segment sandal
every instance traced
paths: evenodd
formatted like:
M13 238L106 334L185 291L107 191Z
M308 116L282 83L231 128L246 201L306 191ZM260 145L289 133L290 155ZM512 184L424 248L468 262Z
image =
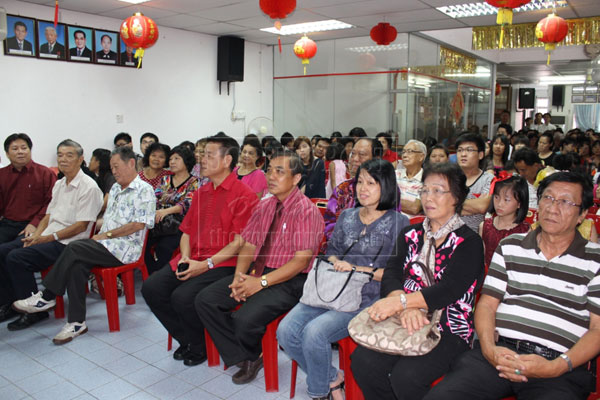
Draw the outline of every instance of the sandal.
M330 400L333 399L332 392L336 390L341 390L343 391L345 387L345 381L342 381L341 383L333 387L331 387L327 398L328 399Z

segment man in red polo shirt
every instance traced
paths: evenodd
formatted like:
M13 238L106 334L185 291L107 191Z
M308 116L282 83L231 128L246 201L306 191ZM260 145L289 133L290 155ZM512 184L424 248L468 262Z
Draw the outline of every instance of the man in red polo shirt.
M237 175L231 171L238 163L239 145L233 138L225 136L213 136L208 139L202 161L202 169L204 176L209 178L210 182L198 189L194 195L191 206L179 228L183 232L180 242L180 254L161 269L150 276L143 284L142 291L145 300L154 314L181 346L172 355L177 360L183 360L185 365L192 366L206 361L206 351L204 343L204 326L198 317L194 307L194 299L201 290L212 283L225 277L230 281L235 269L237 255L243 244L240 234L258 201L256 194L246 185L237 179ZM178 266L188 263L189 267L184 271L178 271Z
M316 254L323 234L324 222L319 210L297 187L303 168L300 158L288 150L278 150L272 156L267 172L268 188L273 196L259 202L241 236L244 243L239 253L234 278L226 277L204 289L195 299L195 305L198 315L211 336L226 366L239 365L241 369L231 378L234 384L245 384L253 380L262 366L261 340L269 323L296 305L301 297L307 273ZM241 308L233 313L234 307L241 304ZM251 267L256 254L256 260Z

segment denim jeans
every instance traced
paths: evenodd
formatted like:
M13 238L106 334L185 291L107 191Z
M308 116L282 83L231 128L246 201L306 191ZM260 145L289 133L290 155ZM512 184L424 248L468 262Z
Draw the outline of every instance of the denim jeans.
M347 326L349 322L359 311L347 313L312 307L299 302L280 323L277 332L277 340L287 354L298 363L301 369L307 373L308 394L312 397L320 397L327 396L331 382L335 381L337 374L337 369L332 364L332 353L331 344L348 336Z

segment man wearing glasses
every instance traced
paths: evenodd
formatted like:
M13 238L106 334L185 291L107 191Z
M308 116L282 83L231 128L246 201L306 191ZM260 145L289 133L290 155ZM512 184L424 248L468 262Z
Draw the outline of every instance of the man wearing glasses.
M586 240L577 232L577 225L584 220L589 207L593 205L591 178L571 172L558 172L543 179L538 188L540 227L526 234L516 234L503 239L494 254L475 312L475 322L478 339L473 350L463 353L443 380L428 393L426 400L503 398L509 396L540 399L586 399L595 388L595 377L589 369L600 349L600 245Z
M425 144L417 140L409 140L402 149L402 162L403 168L396 170L396 177L398 186L401 192L401 202L402 212L409 217L419 214L422 209L419 192L423 185L422 180L423 169L422 167L426 153L426 148Z
M478 233L478 228L484 217L489 207L491 199L489 192L491 182L494 177L491 173L483 171L480 167L481 160L484 158L485 150L485 144L480 135L469 133L464 133L457 139L456 144L457 161L467 178L466 184L469 188L469 193L463 205L463 208L461 213L463 221L473 230Z

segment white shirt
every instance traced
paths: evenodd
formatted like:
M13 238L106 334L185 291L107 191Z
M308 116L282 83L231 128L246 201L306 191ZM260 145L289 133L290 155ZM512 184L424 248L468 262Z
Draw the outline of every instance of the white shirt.
M43 231L42 235L50 235L74 224L81 221L90 221L95 222L103 204L103 195L96 182L88 176L81 169L69 184L67 184L67 178L63 177L54 184L52 191L52 199L47 208L47 214L51 214L47 228ZM71 237L59 240L59 242L65 245L76 240L89 238L93 223L90 223L85 231Z
M533 129L537 130L538 132L543 133L548 130L555 130L556 128L556 126L550 123L547 125L543 123L538 125L533 125L532 128Z

